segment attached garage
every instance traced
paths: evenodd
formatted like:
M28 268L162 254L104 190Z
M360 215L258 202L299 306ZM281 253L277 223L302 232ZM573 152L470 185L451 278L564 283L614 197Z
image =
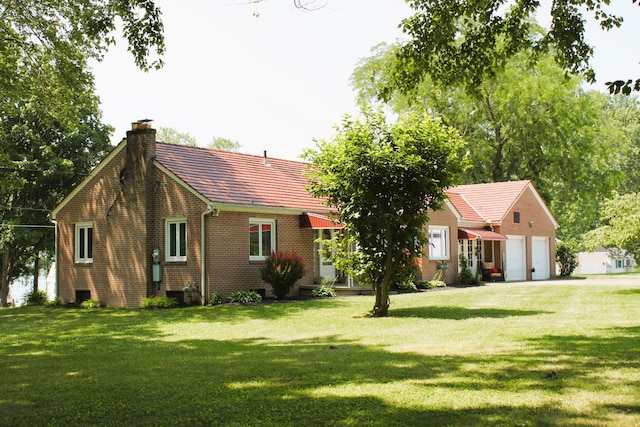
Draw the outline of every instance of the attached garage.
M525 240L525 236L511 235L507 235L506 246L506 281L523 281L527 279L526 274Z
M532 236L532 280L544 280L550 278L550 274L549 241L549 237L536 236Z

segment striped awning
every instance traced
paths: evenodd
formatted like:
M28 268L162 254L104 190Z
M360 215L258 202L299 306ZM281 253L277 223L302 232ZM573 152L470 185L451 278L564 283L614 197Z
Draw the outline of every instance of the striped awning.
M469 240L474 240L478 239L483 240L507 240L506 236L496 232L488 230L483 229L471 228L458 228L458 239Z
M344 228L345 224L339 222L335 219L319 214L307 212L300 216L300 228L311 229L340 229Z

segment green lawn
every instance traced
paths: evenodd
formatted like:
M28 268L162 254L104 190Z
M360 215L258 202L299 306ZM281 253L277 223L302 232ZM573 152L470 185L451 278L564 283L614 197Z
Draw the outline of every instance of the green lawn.
M640 285L586 285L576 280L549 285L509 284L392 296L391 318L369 318L374 297L350 297L337 299L269 304L251 307L229 306L165 310L65 309L25 308L0 310L0 426L123 426L127 425L178 426L325 426L627 426L640 425Z

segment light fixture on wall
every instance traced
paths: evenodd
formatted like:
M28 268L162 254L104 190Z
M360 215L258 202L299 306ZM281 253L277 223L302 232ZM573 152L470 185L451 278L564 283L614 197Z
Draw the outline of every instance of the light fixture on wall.
M531 228L533 225L533 220L529 220L528 223Z

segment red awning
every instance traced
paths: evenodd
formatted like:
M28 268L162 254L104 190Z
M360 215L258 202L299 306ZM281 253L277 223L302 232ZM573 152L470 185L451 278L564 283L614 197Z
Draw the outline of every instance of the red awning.
M507 236L489 230L473 228L458 228L458 239L475 240L475 239L488 240L507 240Z
M346 225L341 223L334 219L320 214L312 213L306 213L300 216L300 228L323 229L341 229Z

